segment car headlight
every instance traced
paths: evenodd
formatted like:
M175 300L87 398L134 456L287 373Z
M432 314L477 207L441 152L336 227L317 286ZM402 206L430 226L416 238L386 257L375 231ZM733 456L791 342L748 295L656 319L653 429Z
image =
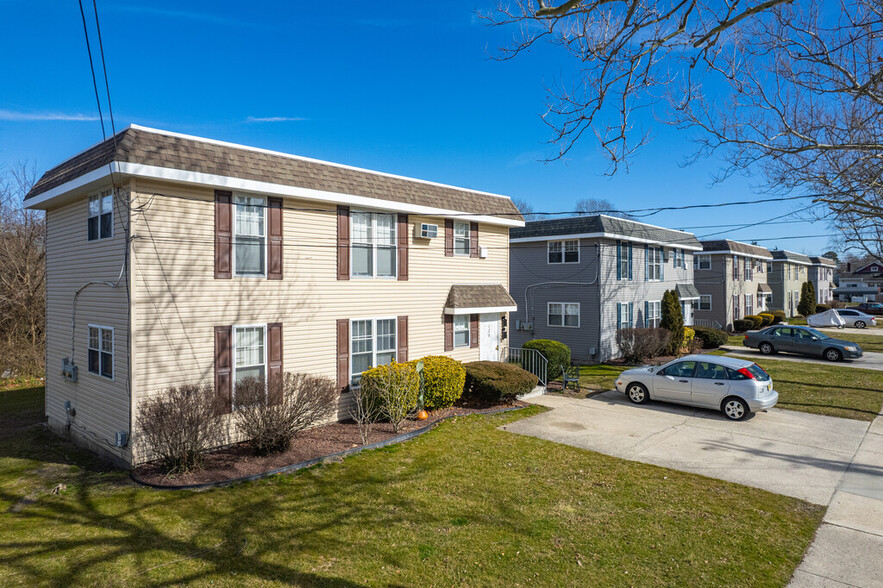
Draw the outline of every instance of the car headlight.
M857 350L855 346L844 346L844 349L848 351L854 352Z

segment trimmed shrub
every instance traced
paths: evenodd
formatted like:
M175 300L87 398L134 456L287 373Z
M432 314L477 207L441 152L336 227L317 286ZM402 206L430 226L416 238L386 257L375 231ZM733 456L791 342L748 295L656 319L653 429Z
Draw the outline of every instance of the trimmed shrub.
M671 341L670 334L666 329L658 328L629 328L616 330L616 340L623 358L628 363L637 364L665 353Z
M466 372L460 362L446 356L428 356L421 359L423 363L423 377L424 409L433 410L451 407L462 395L465 383ZM416 367L417 360L409 363Z
M807 280L802 284L800 300L798 304L797 310L800 315L806 317L816 313L816 294L815 289L811 281Z
M545 339L536 339L527 342L522 346L525 348L538 350L548 361L548 378L550 381L562 377L561 365L569 366L571 362L571 350L567 345L553 340Z
M724 331L708 327L696 326L692 327L695 332L695 337L700 343L702 349L713 349L719 347L727 342L729 335Z
M419 377L413 365L406 363L393 363L375 367L363 372L360 384L364 401L379 407L380 414L393 425L394 432L398 433L401 425L410 413L416 408L419 394Z
M530 392L537 384L538 380L536 376L516 365L498 362L486 361L477 361L464 364L466 375L464 393L468 397L490 402L513 401L517 396Z
M304 430L331 417L336 409L337 390L332 379L300 373L287 372L278 377L272 377L266 385L264 379L246 378L236 384L235 392L236 408L235 417L238 427L250 441L256 453L262 455L284 452L290 448L292 438Z
M667 330L670 334L669 341L666 351L671 355L675 355L679 353L683 344L684 336L684 325L683 316L678 295L675 290L667 290L663 295L661 303L661 314L660 327Z
M743 320L748 320L753 323L750 329L756 329L760 328L763 324L763 318L758 315L746 315Z
M772 324L776 325L781 323L785 321L786 317L785 312L781 310L775 310L770 313L775 317Z
M695 330L691 327L684 327L684 339L682 349L687 349L685 350L692 351L693 345L695 338Z
M749 319L735 319L733 322L733 328L734 332L738 333L742 333L749 330L749 329L753 328L754 322Z
M821 313L829 310L832 308L830 305L824 304L817 304L816 307L815 312L817 313Z
M161 394L140 401L137 420L142 439L147 448L161 464L166 473L182 473L196 468L200 465L202 456L212 447L220 443L220 402L212 386L192 384L169 388Z
M768 325L772 324L775 318L773 314L766 312L762 312L757 315L763 320L762 327L768 326Z

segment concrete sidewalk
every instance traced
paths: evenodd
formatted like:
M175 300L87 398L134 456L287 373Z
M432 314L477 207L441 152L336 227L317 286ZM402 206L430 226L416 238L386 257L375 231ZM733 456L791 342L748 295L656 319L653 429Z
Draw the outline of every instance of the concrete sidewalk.
M795 572L789 585L797 588L850 586L871 587L883 586L883 415L876 418L868 430L829 504L827 512L805 557Z

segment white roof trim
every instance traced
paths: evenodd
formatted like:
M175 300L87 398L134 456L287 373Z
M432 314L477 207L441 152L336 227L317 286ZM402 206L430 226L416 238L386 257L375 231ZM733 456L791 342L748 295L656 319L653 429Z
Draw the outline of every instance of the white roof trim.
M519 227L524 226L524 221L487 215L466 215L458 211L384 200L373 198L244 179L126 162L113 162L108 166L104 166L48 191L27 201L28 208L34 208L55 197L110 175L110 167L116 174L202 185L241 191L287 196L312 200L346 204L384 210L439 216L456 216L457 218L490 224Z
M493 193L470 189L403 176L342 164L276 151L229 142L211 139L133 124L130 124L128 128L167 136L238 149L277 156L308 162L332 166L342 169L367 173L375 175L404 180L440 187L454 189L465 192L474 193L511 200L508 196Z
M510 238L510 243L522 243L579 239L605 238L651 244L657 244L673 248L677 248L702 252L701 246L694 246L640 238L603 232L597 232L595 233L572 234L566 235L555 235L532 237Z
M721 255L721 254L738 256L747 257L769 261L774 259L772 256L765 256L753 254L739 252L728 250L719 250L717 251L703 251L700 255Z
M471 314L505 312L513 312L517 311L517 305L511 306L485 307L467 307L445 308L444 313L448 315L458 315Z

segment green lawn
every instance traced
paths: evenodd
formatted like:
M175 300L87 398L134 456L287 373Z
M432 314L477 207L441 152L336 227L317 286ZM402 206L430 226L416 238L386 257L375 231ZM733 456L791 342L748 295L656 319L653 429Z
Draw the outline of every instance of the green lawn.
M820 522L824 508L752 488L593 453L499 430L498 426L543 410L536 406L516 413L458 418L411 442L357 455L338 463L253 483L200 492L150 490L133 485L121 471L102 471L93 460L36 425L0 437L0 512L4 512L0 546L0 585L54 585L209 584L266 585L317 584L347 587L385 585L603 585L780 586L786 584ZM30 390L30 402L3 399L0 409L40 405L39 390Z

